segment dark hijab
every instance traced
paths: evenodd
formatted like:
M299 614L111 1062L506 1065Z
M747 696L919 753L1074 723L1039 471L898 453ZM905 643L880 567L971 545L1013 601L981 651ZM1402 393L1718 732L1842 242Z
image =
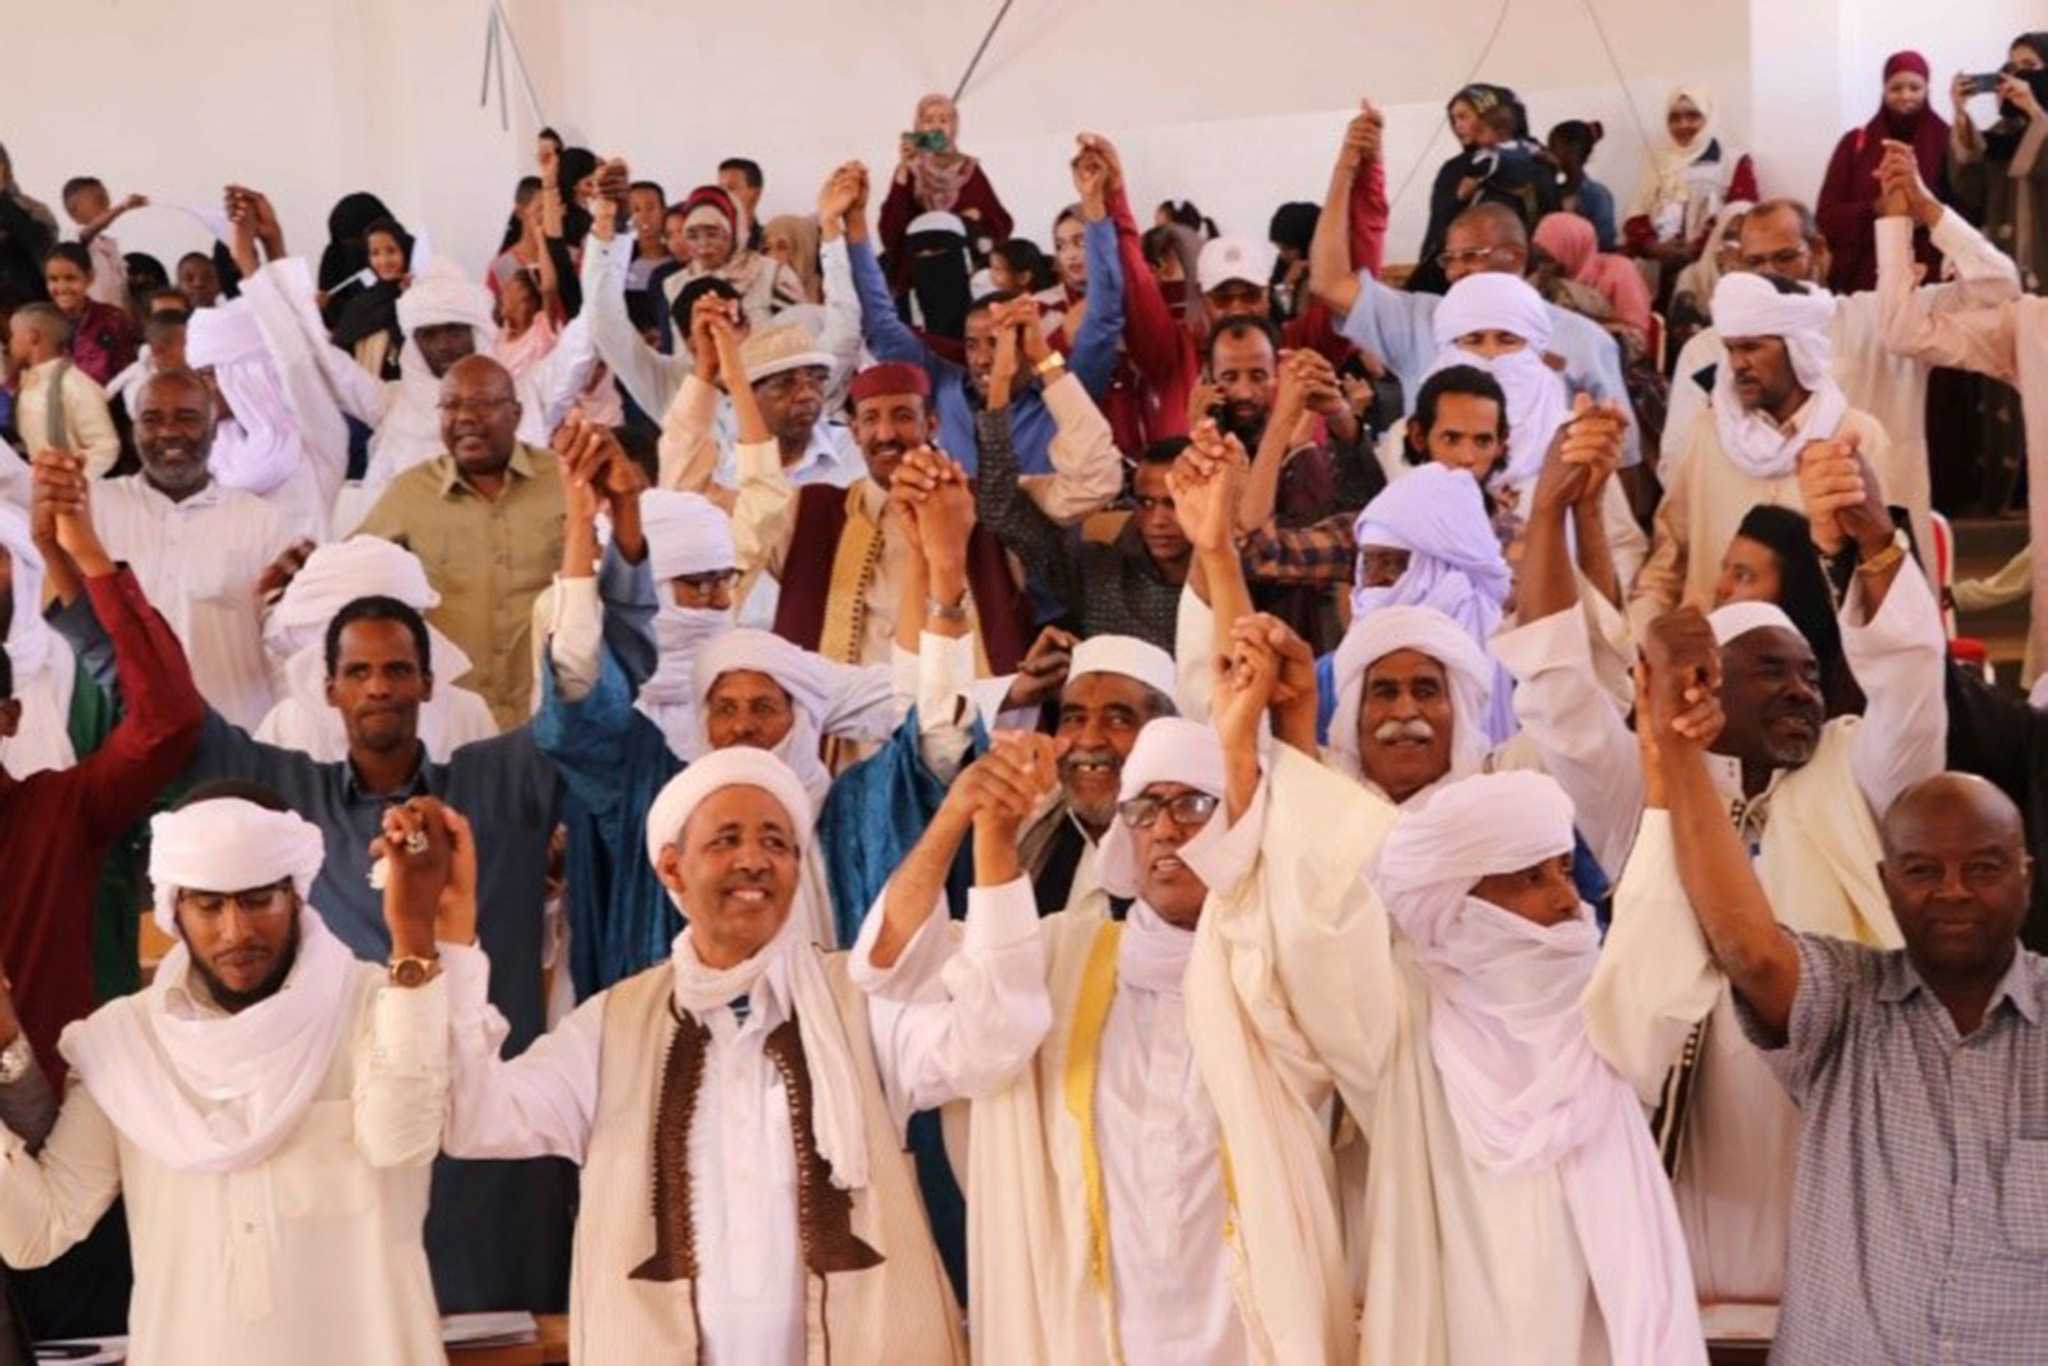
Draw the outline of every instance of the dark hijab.
M381 221L389 221L394 217L378 197L367 192L355 192L345 196L335 204L328 218L329 243L322 254L318 277L319 288L323 291L331 291L364 269L368 263L364 235L369 227Z
M1809 520L1794 509L1773 505L1752 506L1739 525L1736 535L1767 547L1777 559L1781 584L1776 602L1812 646L1820 671L1827 716L1862 713L1864 700L1843 652L1833 595L1818 554L1812 543Z
M2029 125L2026 115L2010 101L2000 100L2000 120L1983 134L1989 160L2009 163ZM2038 70L2008 73L2031 86L2036 102L2048 107L2048 66ZM2048 65L2048 31L2036 31L2021 35L2012 42L2011 47L2028 47Z

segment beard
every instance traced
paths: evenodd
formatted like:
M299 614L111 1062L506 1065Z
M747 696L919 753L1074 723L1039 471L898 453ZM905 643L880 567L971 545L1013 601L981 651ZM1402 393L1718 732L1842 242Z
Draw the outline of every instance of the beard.
M294 908L286 941L271 971L255 986L240 990L227 986L205 961L195 954L191 958L191 967L207 988L216 1004L232 1014L259 1003L276 994L294 966L302 937L298 909Z
M1255 453L1264 433L1270 413L1265 409L1244 409L1228 403L1221 405L1217 415L1218 426L1223 434L1236 436L1248 454Z

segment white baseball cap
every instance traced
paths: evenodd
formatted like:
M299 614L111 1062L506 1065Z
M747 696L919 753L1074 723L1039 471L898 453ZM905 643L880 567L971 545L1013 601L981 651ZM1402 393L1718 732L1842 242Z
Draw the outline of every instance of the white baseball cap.
M1210 293L1232 280L1242 280L1264 290L1269 283L1278 257L1270 244L1245 236L1219 236L1204 244L1198 257L1197 276L1201 293Z

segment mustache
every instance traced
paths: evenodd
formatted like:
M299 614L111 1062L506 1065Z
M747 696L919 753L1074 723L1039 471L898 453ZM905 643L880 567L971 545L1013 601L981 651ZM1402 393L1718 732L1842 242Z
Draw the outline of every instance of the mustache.
M1422 718L1410 718L1385 721L1373 731L1373 738L1380 743L1391 743L1403 740L1429 741L1435 737L1434 725Z

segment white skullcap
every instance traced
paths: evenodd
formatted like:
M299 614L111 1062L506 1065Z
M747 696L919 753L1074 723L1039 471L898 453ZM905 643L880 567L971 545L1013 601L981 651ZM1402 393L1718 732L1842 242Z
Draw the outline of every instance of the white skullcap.
M1397 925L1425 952L1432 949L1480 878L1521 870L1574 850L1573 804L1555 779L1535 771L1515 770L1471 776L1441 787L1419 807L1405 807L1381 846L1371 880Z
M233 893L269 886L289 877L300 898L305 900L325 858L321 829L294 813L274 811L241 798L225 797L201 801L152 818L149 873L154 889L154 921L167 936L178 937L174 907L180 889Z
M1129 635L1103 634L1089 637L1079 642L1072 651L1066 684L1071 685L1076 679L1091 674L1114 674L1128 677L1174 700L1178 683L1177 667L1172 657L1157 645Z
M1434 608L1410 606L1385 607L1352 624L1334 657L1334 681L1338 700L1329 731L1329 747L1341 767L1362 778L1363 769L1357 733L1366 673L1377 660L1400 650L1413 650L1437 661L1446 671L1451 692L1454 731L1450 747L1452 775L1477 771L1489 749L1486 719L1495 670L1493 663L1462 626Z
M1433 338L1440 349L1459 339L1476 331L1498 330L1520 337L1531 351L1544 351L1550 344L1553 329L1551 310L1537 291L1522 278L1501 272L1489 271L1468 275L1449 287L1433 317Z
M1708 615L1708 621L1718 644L1723 646L1754 630L1771 627L1782 628L1805 640L1804 635L1788 615L1775 604L1758 601L1744 601L1727 604Z
M650 808L646 826L647 854L651 865L658 867L662 849L678 841L691 814L711 794L726 787L749 786L765 789L783 807L794 828L800 852L809 843L812 827L812 803L801 781L788 765L767 751L748 747L734 747L711 752L692 761L663 787Z
M423 271L418 273L397 302L396 310L401 331L409 338L425 327L467 323L488 336L495 334L492 300L488 290L462 273L452 262L438 258Z
M186 338L186 362L195 369L265 358L268 353L252 304L241 298L194 311L188 320Z
M682 576L730 570L736 567L737 554L729 515L700 493L650 489L640 496L640 509L652 578L661 583Z
M1155 783L1180 783L1222 799L1226 793L1225 761L1219 738L1212 728L1176 716L1157 719L1144 727L1121 769L1119 801L1131 800ZM1136 896L1140 885L1133 835L1119 813L1114 816L1101 842L1099 867L1103 888L1117 897Z
M1773 280L1750 272L1724 274L1716 287L1711 301L1715 332L1724 339L1778 337L1784 341L1798 381L1809 391L1818 390L1831 373L1832 343L1829 329L1838 305L1834 295L1809 284L1794 282L1794 293L1783 293Z

